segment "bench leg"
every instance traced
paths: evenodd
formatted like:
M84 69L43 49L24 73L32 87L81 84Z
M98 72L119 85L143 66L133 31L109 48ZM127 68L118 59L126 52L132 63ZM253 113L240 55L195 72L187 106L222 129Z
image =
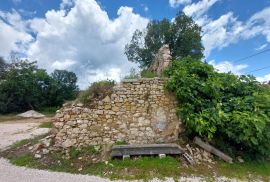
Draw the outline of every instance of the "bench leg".
M123 160L125 159L129 159L130 157L130 155L124 155L122 156Z
M165 158L166 156L166 154L159 154L159 158Z

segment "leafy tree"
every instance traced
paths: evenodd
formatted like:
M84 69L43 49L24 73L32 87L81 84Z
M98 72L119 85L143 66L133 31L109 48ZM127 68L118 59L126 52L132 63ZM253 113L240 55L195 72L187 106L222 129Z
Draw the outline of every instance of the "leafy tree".
M74 99L76 95L78 89L76 85L77 78L75 74L71 72L57 70L51 76L43 69L39 69L36 64L36 62L20 61L10 64L6 64L4 71L4 77L0 81L0 113L20 112L31 109L39 109L43 107L47 107L58 106L62 104L65 100Z
M64 70L56 70L51 74L52 78L55 82L51 87L52 92L56 92L56 94L52 94L54 97L52 105L58 105L62 103L66 100L68 100L75 99L77 95L78 91L78 86L76 85L77 81L77 77L75 73Z
M161 46L165 44L168 44L172 54L173 58L182 58L188 56L190 56L197 59L201 59L203 56L203 51L204 49L201 42L201 29L192 19L192 18L187 16L183 13L178 13L173 22L170 22L167 18L160 21L154 20L148 24L145 32L137 30L134 33L131 42L125 46L125 53L129 61L139 63L142 68L146 68L149 67L155 55Z
M5 72L7 65L5 61L1 56L0 59L0 80L4 78Z
M266 156L270 154L270 107L269 103L270 95L270 89L256 81L255 77L251 76L237 76L230 73L217 73L212 66L190 57L186 57L180 61L174 61L166 73L169 78L166 84L166 88L171 91L175 92L179 104L178 109L178 113L185 124L187 128L187 132L191 135L199 135L213 142L218 139L218 141L223 141L227 145L240 151L244 151L251 156L255 157L257 154L261 156Z
M12 112L21 111L29 109L38 108L46 103L45 99L42 99L43 95L42 94L42 90L46 89L48 83L49 77L45 70L38 69L34 62L29 63L25 61L20 62L9 65L9 70L5 72L5 78L0 84L0 111L4 113L7 112Z

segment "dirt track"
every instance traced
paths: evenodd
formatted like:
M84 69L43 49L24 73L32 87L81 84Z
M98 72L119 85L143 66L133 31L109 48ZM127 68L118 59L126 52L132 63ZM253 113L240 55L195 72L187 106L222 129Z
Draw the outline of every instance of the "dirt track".
M4 149L8 146L18 141L25 139L31 138L35 136L45 134L49 132L49 128L40 128L38 127L41 122L51 121L47 118L44 119L33 119L19 120L3 122L0 123L0 150Z

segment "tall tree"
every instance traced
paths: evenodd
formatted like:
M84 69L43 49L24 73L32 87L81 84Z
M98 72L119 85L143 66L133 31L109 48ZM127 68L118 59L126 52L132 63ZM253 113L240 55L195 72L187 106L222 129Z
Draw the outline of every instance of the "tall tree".
M0 57L0 80L4 78L2 77L4 77L7 64L4 59L5 58Z
M66 100L70 100L76 98L78 91L78 86L76 85L77 81L77 77L75 73L64 70L56 70L51 74L52 78L55 82L54 87L53 85L51 89L54 90L51 92L54 92L59 93L54 95L54 104L58 105L62 103Z
M204 48L201 42L201 27L196 24L192 19L192 18L187 16L183 13L178 13L173 22L169 21L168 19L164 19L160 21L154 20L149 22L144 32L137 30L134 33L131 42L125 46L125 53L129 61L139 63L142 68L146 68L149 67L155 55L161 46L168 43L173 58L182 58L187 56L191 56L192 58L199 59L203 58L203 52Z

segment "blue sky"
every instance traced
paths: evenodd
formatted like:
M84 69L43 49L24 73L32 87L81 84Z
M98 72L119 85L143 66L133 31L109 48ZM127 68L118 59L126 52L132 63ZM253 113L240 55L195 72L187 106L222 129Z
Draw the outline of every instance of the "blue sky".
M128 62L124 54L124 45L129 42L133 32L137 29L143 30L150 20L166 18L171 20L178 11L183 11L194 19L203 29L202 40L205 47L205 60L213 65L221 72L231 71L236 74L241 74L270 65L270 51L240 62L234 61L270 48L270 0L249 1L245 0L97 0L6 0L0 2L0 41L0 56L7 58L12 54L38 61L39 66L46 69L50 72L56 69L66 69L76 72L79 78L80 87L84 88L94 81L108 78L118 80L126 74L133 67L138 66ZM270 68L252 73L261 81L270 80Z

